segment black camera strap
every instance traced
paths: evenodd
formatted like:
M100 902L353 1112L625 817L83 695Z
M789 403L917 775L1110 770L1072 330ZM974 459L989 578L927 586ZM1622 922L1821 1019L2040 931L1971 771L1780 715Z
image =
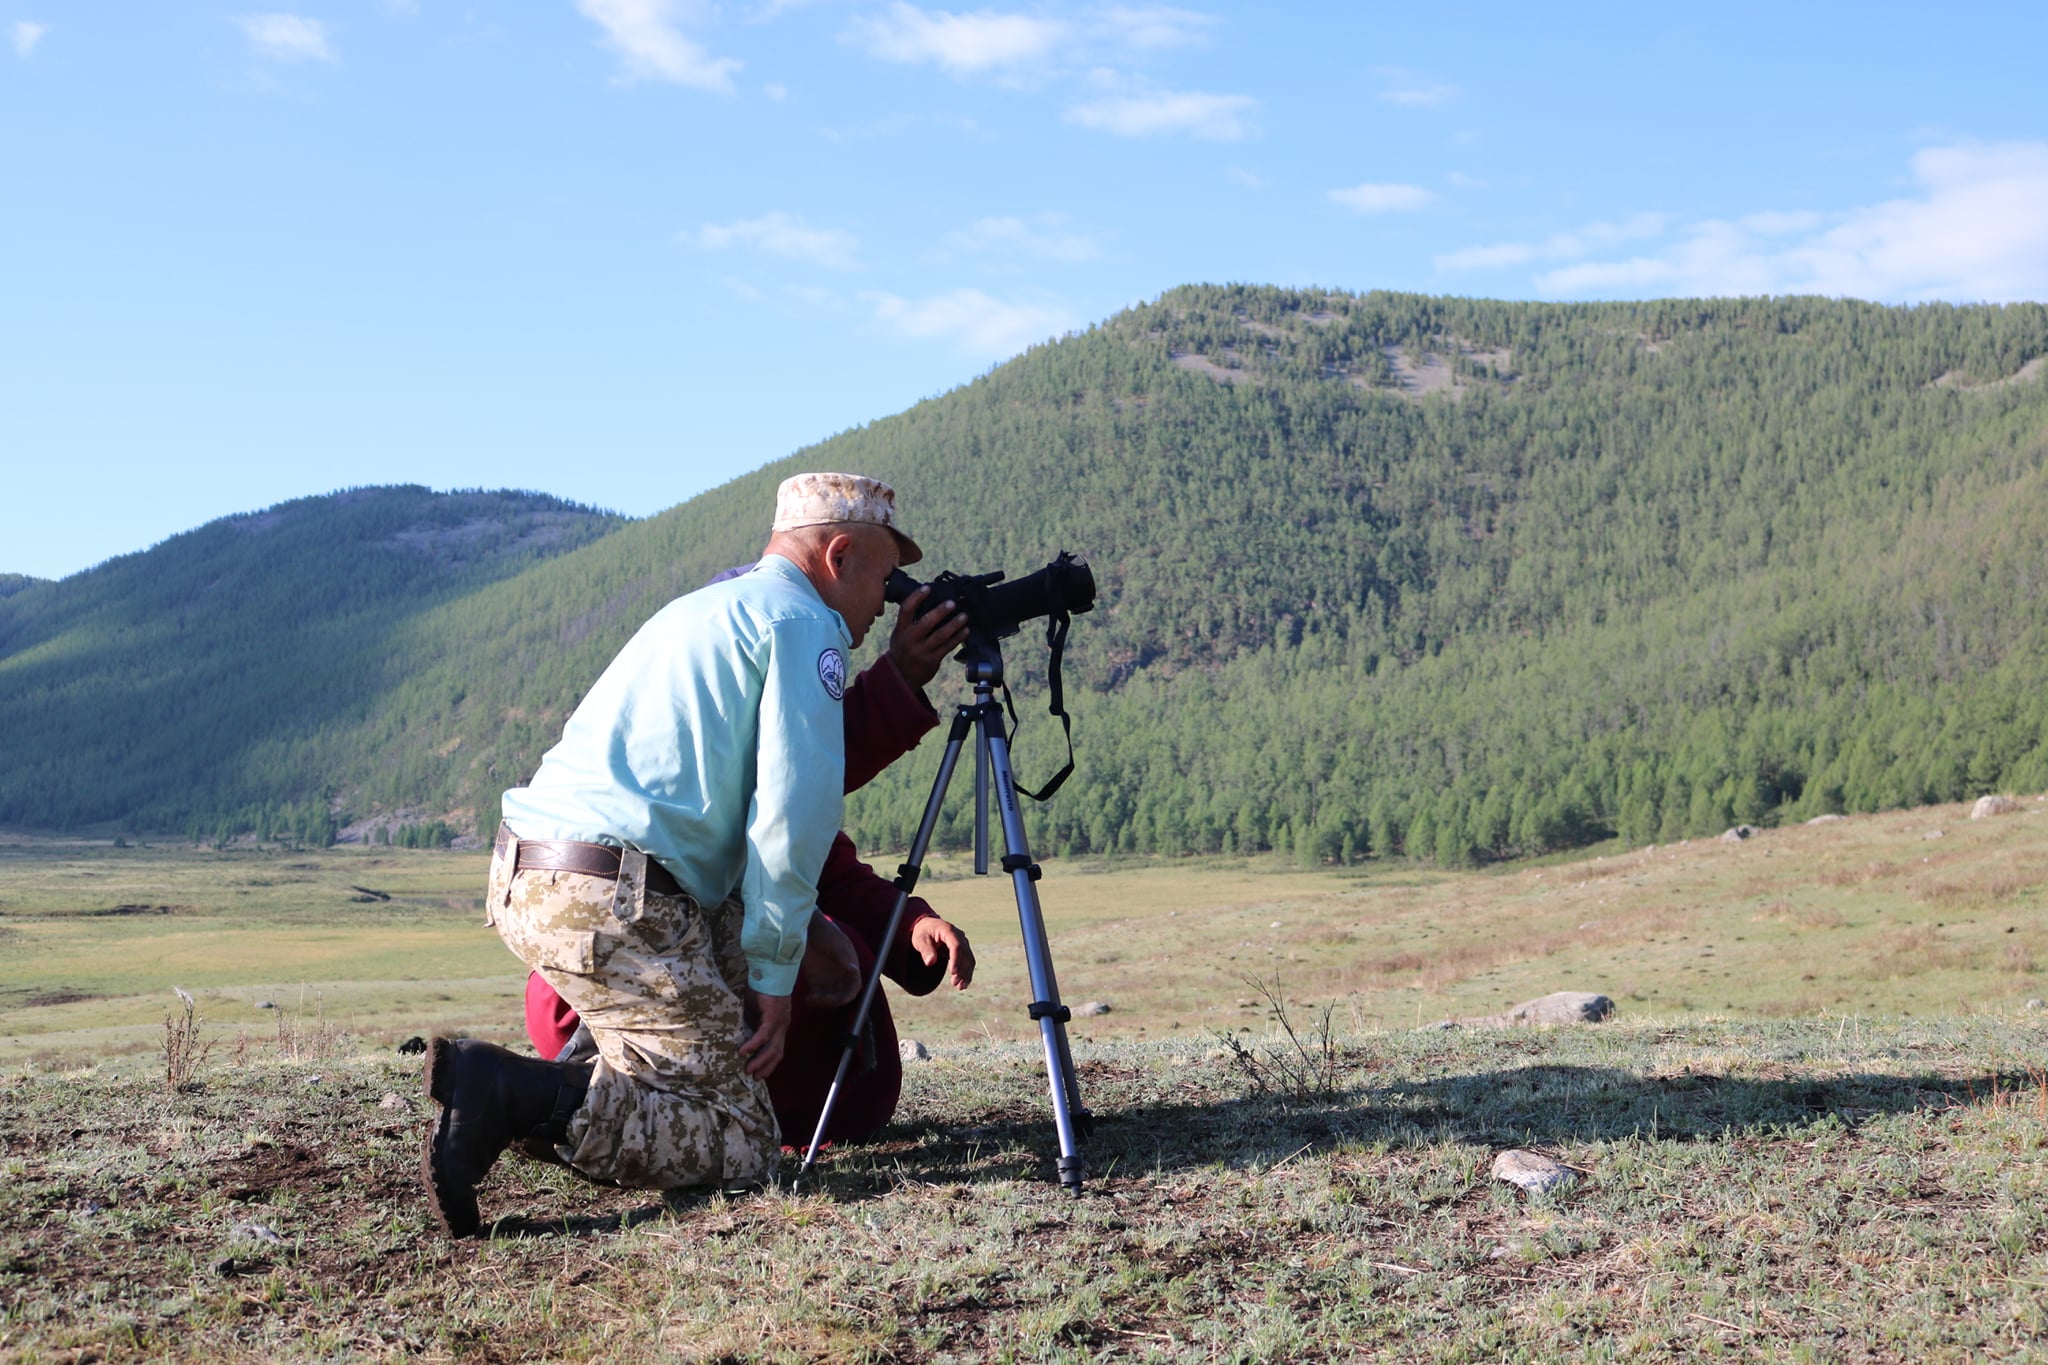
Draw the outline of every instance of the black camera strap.
M1040 790L1033 792L1012 776L1012 785L1018 793L1036 802L1046 802L1057 792L1074 770L1074 754L1071 736L1071 717L1064 707L1062 670L1063 654L1071 619L1067 611L1058 611L1048 615L1047 640L1049 651L1049 713L1061 721L1069 753L1065 765ZM1004 701L1011 720L1010 736L1012 747L1020 724L1009 687L1006 682L1003 687Z

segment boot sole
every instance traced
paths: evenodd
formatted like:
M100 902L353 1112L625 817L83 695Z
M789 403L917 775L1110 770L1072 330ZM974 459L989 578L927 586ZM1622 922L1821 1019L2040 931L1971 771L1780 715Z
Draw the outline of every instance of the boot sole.
M448 1125L453 1086L452 1040L436 1036L429 1045L422 1082L427 1096L439 1109L424 1143L421 1162L421 1181L436 1221L449 1238L475 1237L481 1224L473 1187L445 1177L438 1167L437 1156Z

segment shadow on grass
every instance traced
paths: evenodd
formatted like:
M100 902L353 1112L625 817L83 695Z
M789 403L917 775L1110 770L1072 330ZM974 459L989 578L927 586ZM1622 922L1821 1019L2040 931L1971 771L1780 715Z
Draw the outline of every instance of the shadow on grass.
M1490 1147L1553 1146L1639 1137L1658 1141L1707 1142L1746 1137L1784 1138L1829 1120L1851 1130L1879 1116L1998 1103L2048 1108L2048 1082L2023 1070L1987 1071L1962 1076L1850 1074L1821 1078L1755 1079L1702 1074L1649 1077L1602 1066L1540 1064L1349 1089L1322 1101L1259 1095L1196 1101L1091 1094L1095 1115L1092 1138L1081 1146L1093 1175L1123 1170L1164 1171L1215 1166L1262 1167L1310 1153L1353 1147L1420 1149L1449 1143ZM843 1198L893 1189L905 1173L927 1182L978 1183L1028 1178L1052 1181L1055 1139L1049 1113L1040 1121L1015 1118L971 1128L935 1123L895 1126L871 1149L851 1149L824 1174L821 1187Z
M1784 1140L1826 1122L1851 1131L1880 1116L2004 1104L2048 1112L2048 1078L2022 1069L1980 1070L1961 1075L1860 1073L1767 1079L1689 1072L1650 1076L1599 1065L1540 1063L1353 1087L1321 1100L1269 1094L1191 1098L1163 1095L1142 1076L1093 1076L1083 1082L1095 1117L1082 1149L1092 1181L1115 1175L1223 1167L1258 1170L1310 1154L1352 1149L1422 1150L1450 1145L1493 1147L1549 1147L1633 1138L1688 1143L1750 1138ZM872 1145L835 1145L796 1192L850 1202L886 1196L910 1184L975 1185L1034 1182L1056 1189L1054 1129L1048 1104L1005 1097L982 1122L922 1121L893 1124ZM679 1192L649 1205L600 1215L500 1220L492 1236L524 1238L602 1234L693 1211L717 1195ZM785 1190L795 1159L785 1159Z

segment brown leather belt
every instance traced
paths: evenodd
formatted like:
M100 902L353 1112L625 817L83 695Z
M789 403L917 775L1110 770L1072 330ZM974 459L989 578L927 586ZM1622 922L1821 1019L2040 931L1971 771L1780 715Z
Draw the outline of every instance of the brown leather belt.
M501 824L494 849L502 856L510 846L516 845L512 873L530 870L568 871L613 880L618 879L620 867L620 849L591 842L515 839L506 827ZM647 864L646 888L657 895L675 896L686 894L667 868L650 858Z

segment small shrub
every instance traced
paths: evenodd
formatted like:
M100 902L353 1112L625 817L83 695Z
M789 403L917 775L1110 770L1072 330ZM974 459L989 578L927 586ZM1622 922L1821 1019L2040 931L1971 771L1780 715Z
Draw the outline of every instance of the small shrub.
M1231 1062L1253 1085L1257 1092L1305 1102L1326 1101L1337 1096L1341 1055L1336 1044L1333 1025L1334 1005L1325 1005L1307 1039L1295 1027L1277 980L1270 983L1258 977L1245 977L1246 983L1266 999L1271 1015L1287 1039L1287 1046L1267 1048L1260 1054L1233 1035L1219 1031L1214 1034L1230 1055Z
M166 1014L163 1049L165 1061L167 1088L173 1093L185 1091L195 1086L197 1070L212 1047L211 1041L201 1039L201 1023L194 998L181 988L173 987L180 1002L180 1010Z

